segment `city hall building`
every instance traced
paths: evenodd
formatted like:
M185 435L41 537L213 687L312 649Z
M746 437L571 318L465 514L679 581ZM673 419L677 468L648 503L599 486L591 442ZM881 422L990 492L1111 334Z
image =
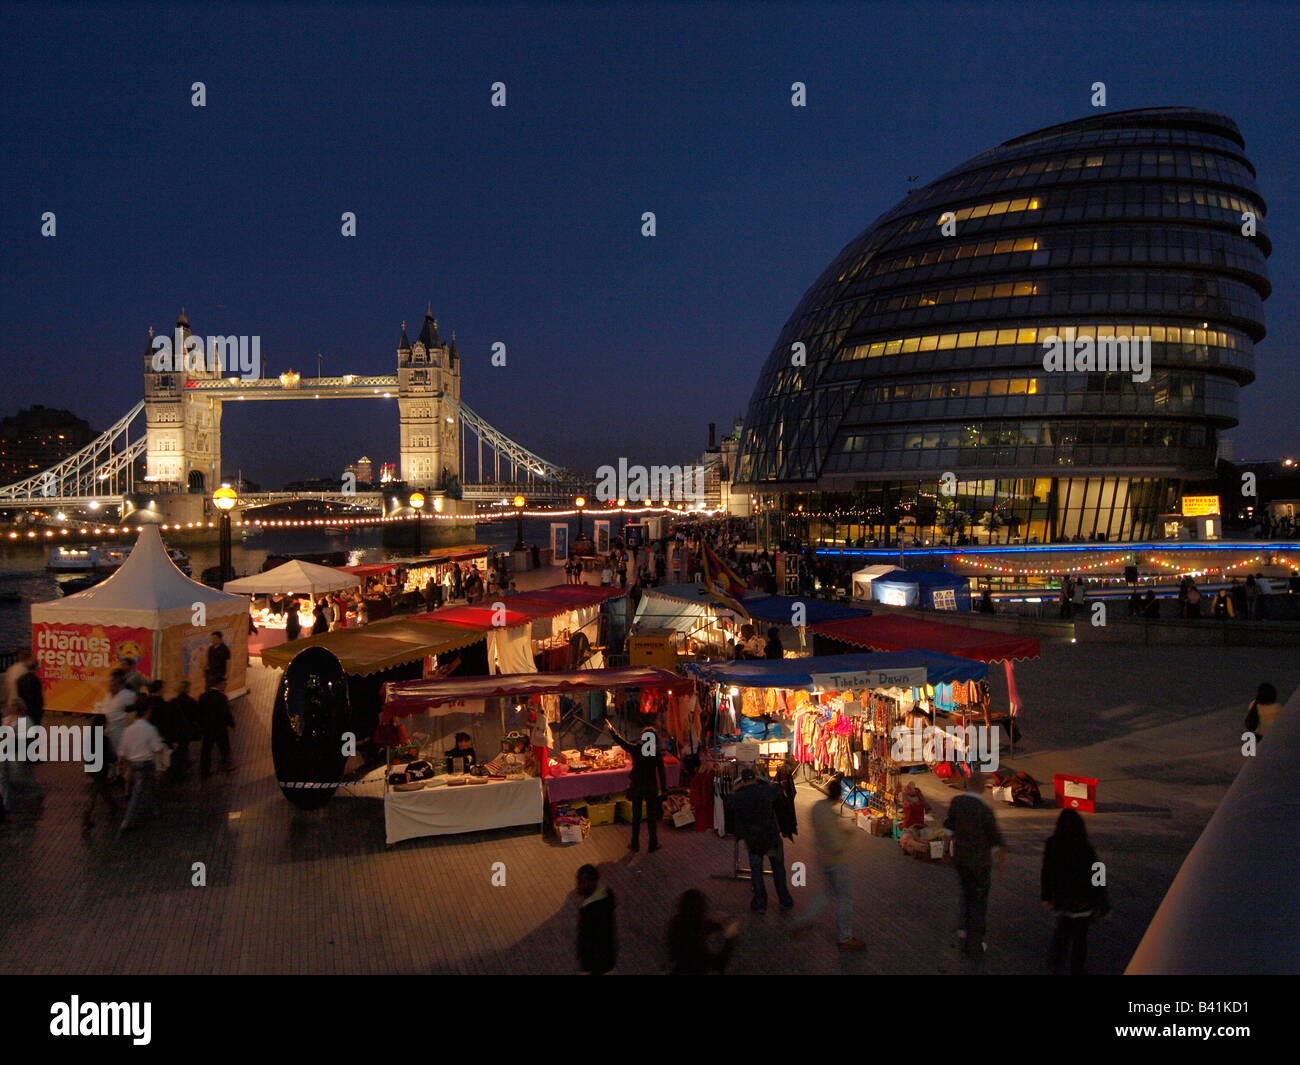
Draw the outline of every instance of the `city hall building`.
M1180 107L1103 114L1021 136L977 156L909 195L850 243L805 294L766 360L744 420L735 480L755 497L762 539L848 545L898 536L944 542L964 531L982 541L1126 540L1160 535L1160 516L1176 510L1182 483L1213 476L1219 435L1238 423L1238 391L1253 380L1253 346L1264 337L1263 300L1268 296L1266 210L1237 125L1221 115Z

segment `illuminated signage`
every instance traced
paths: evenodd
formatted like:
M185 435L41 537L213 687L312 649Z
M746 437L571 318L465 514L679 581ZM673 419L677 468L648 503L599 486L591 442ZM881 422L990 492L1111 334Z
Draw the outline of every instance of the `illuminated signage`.
M1183 517L1196 517L1220 514L1219 496L1184 496L1181 501L1182 513Z

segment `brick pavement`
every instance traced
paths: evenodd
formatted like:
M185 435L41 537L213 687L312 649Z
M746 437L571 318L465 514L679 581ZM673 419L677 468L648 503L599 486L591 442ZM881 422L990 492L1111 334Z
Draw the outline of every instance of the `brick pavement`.
M254 669L252 694L237 706L236 772L167 789L160 821L119 840L105 817L85 836L78 823L87 785L78 766L48 765L37 770L50 793L42 808L26 803L0 825L0 891L6 918L0 929L0 973L564 973L573 971L571 888L578 865L596 863L619 898L620 973L661 971L663 931L681 890L702 886L719 912L735 914L743 927L732 972L1041 973L1050 922L1037 903L1038 860L1056 811L997 809L1011 849L1006 875L996 880L991 899L989 955L978 965L962 961L946 944L955 922L956 878L950 867L905 858L891 842L860 834L853 847L857 927L870 949L860 956L841 955L833 945L830 914L812 934L792 941L774 905L765 918L748 913L748 884L728 879L733 843L710 834L664 828L660 853L629 855L627 826L598 827L582 845L559 848L527 829L386 844L378 784L339 794L322 811L298 812L283 799L272 775L267 718L277 672ZM1257 680L1268 677L1286 694L1300 683L1300 664L1273 650L1223 649L1208 666L1202 650L1045 645L1043 659L1017 667L1027 741L1012 763L1048 783L1053 771L1088 771L1101 778L1102 811L1088 821L1094 841L1109 870L1115 915L1092 934L1092 971L1121 972L1183 858L1229 784L1240 760L1232 739ZM927 773L916 778L941 815L951 792ZM802 834L786 849L787 861L811 861L811 840ZM507 886L490 886L492 862L506 863ZM207 887L191 887L193 862L206 865ZM801 787L798 809L804 824L815 793ZM1003 687L1000 666L993 675L996 698Z

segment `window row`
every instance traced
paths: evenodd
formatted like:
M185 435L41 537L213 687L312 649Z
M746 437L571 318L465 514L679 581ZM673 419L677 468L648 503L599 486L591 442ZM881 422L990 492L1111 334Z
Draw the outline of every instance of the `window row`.
M937 264L988 259L1017 253L1050 252L1052 257L1033 260L1038 265L1120 261L1142 262L1150 260L1209 265L1232 265L1244 269L1256 268L1263 273L1264 256L1252 241L1210 231L1169 227L1141 226L1120 228L1109 227L1047 232L1038 235L962 242L884 258L859 258L854 267L841 273L839 280L886 276ZM978 267L991 270L1005 267L991 262ZM1026 254L1011 262L1029 264L1031 260Z
M1139 423L1123 422L1066 422L1044 421L999 424L933 425L900 430L878 430L846 436L837 451L848 452L901 449L910 450L940 447L974 448L1009 444L1050 445L1066 448L1075 445L1109 444L1148 447L1184 446L1201 447L1207 442L1207 429L1203 426L1158 422Z
M1125 337L1150 337L1152 342L1252 350L1249 339L1243 334L1231 330L1163 325L1106 323L1089 325L1060 324L933 334L853 345L842 350L838 359L843 361L935 350L1006 345L1036 344L1051 337L1068 336L1072 338Z
M1188 400L1208 394L1220 399L1232 399L1240 387L1234 382L1200 373L1191 374L1174 371L1154 371L1149 382L1133 382L1130 375L1077 372L1031 376L995 377L935 381L913 380L863 386L858 396L859 403L878 404L892 401L1026 395L1077 392L1099 393L1114 396L1121 394L1139 394L1172 395Z

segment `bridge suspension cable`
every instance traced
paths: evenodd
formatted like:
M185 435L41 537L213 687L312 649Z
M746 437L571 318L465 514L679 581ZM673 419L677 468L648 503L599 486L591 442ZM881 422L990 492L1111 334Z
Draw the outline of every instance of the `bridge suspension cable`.
M571 471L547 460L521 445L493 426L462 402L458 403L447 397L446 402L459 410L462 430L461 465L461 482L484 482L483 448L485 443L493 454L493 475L491 479L494 483L529 484L536 482L569 482L578 479ZM477 477L470 478L471 466L464 433L467 429L477 440ZM504 457L510 469L510 475L504 479L501 475L501 461Z
M53 503L57 500L119 496L134 489L134 464L146 451L147 437L142 431L133 442L130 437L130 425L144 412L145 404L142 399L121 419L85 447L46 470L0 488L0 505Z

